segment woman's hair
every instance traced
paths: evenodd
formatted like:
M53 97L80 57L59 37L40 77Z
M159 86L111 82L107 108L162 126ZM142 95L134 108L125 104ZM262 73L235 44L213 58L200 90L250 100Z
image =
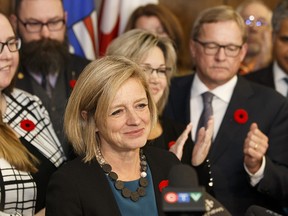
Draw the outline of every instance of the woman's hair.
M157 120L157 109L149 92L149 88L146 79L145 75L140 67L134 62L124 57L108 56L94 61L87 65L79 77L70 97L69 98L64 117L64 130L76 153L83 156L85 162L91 161L94 158L96 158L97 151L100 145L99 133L96 133L96 129L105 130L106 126L106 122L108 115L108 109L111 105L116 94L119 89L124 82L131 78L137 79L144 87L147 97L151 120L151 127L153 127ZM83 116L83 111L87 113Z
M177 63L178 69L186 68L188 64L190 67L190 62L186 62L184 58L182 58L182 54L186 47L185 48L184 39L184 32L180 23L178 19L169 9L162 5L158 4L146 4L148 5L141 6L136 9L130 16L126 26L125 31L128 31L136 28L136 23L139 18L143 16L154 16L158 18L164 29L166 33L172 40L177 53L181 58L177 58Z
M35 157L35 156L30 153L20 141L13 130L6 124L3 122L1 109L0 111L0 116L1 114L0 123L0 158L4 158L7 161L18 170L30 172L36 172L37 170L36 165L38 164L38 160Z
M0 158L4 158L7 161L18 170L30 172L36 172L37 170L36 165L38 164L38 160L30 153L20 141L11 127L7 124L3 122L3 117L1 109L0 110ZM2 90L2 99L4 99L4 94L8 95L12 92L14 85L14 81L16 76L16 72L14 76L14 77L9 85L9 86ZM1 18L3 15L7 20L9 22L7 18L4 14L0 13Z
M165 62L166 66L172 68L172 70L166 74L168 84L164 91L162 96L157 104L158 115L161 115L167 101L169 93L169 89L171 77L175 74L176 68L176 54L171 41L169 38L160 37L152 33L145 30L138 29L134 29L127 32L121 35L112 41L108 47L105 55L113 55L124 56L135 61L139 64L145 59L149 52L152 48L159 47L164 54Z
M206 9L200 13L194 23L191 35L192 39L196 39L199 37L200 31L203 25L209 23L213 23L225 21L235 21L236 23L239 27L242 33L242 37L243 43L246 42L247 38L247 30L245 25L243 19L238 12L236 12L233 8L229 6L221 5L222 6L218 6Z

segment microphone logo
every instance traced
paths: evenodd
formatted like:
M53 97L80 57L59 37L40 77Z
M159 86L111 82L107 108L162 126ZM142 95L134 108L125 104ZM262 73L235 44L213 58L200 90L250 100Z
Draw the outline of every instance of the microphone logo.
M178 199L177 194L173 192L169 192L164 195L164 200L168 203L172 203L170 204L175 203L176 203Z
M177 193L175 192L166 192L168 193L164 194L164 199L166 202L171 204L174 203L178 202L179 203L189 203L191 202L191 198L194 202L198 202L202 196L203 194L200 192L190 192L192 193L186 192L188 193L182 192Z

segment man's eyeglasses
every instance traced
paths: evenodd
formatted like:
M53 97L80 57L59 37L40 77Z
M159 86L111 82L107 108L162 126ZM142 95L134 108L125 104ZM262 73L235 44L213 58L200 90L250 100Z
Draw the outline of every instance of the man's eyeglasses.
M214 55L219 52L220 49L223 48L226 56L231 57L235 57L239 54L242 47L242 45L237 45L231 44L225 45L221 45L214 42L204 42L197 40L199 39L194 39L194 41L200 44L204 49L204 53L207 55Z
M166 78L166 74L170 72L171 70L171 68L169 67L165 67L153 68L149 65L141 65L141 68L142 66L144 72L148 75L152 75L154 71L155 71L158 77L161 78Z
M65 23L65 21L64 19L52 20L44 23L42 22L33 21L25 22L23 21L18 17L19 22L25 27L28 32L33 33L37 33L42 31L43 26L48 26L46 27L50 30L48 31L58 31L62 29Z
M261 27L266 26L268 25L267 21L264 21L266 20L259 18L261 19L257 19L252 15L248 17L249 18L244 19L246 25L248 26L252 26Z
M0 42L0 55L4 49L5 45L7 46L10 52L15 52L19 50L21 46L21 42L20 38L11 38L9 39L5 42Z

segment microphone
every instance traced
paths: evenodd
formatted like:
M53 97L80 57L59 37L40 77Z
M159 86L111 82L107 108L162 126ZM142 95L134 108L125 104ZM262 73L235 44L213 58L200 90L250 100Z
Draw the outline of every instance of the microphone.
M251 205L253 206L250 206L247 210L245 214L245 216L284 216L280 214L279 214L268 209L264 208L260 206L255 205Z
M199 216L197 215L206 216L231 216L231 214L224 208L222 204L209 194L206 192L204 187L200 186L199 187L197 173L191 166L183 164L179 164L172 167L168 176L169 184L165 189L164 187L162 191L163 203L163 211L168 215L180 215Z

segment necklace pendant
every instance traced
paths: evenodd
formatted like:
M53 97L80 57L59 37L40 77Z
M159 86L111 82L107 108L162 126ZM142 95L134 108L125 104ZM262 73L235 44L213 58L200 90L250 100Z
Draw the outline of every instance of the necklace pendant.
M108 175L112 180L116 181L118 179L118 175L114 172L110 172Z
M131 200L135 202L138 201L140 196L139 196L138 192L132 192L130 198Z
M131 192L128 188L125 187L122 189L122 193L123 197L128 198L130 198L131 194Z
M144 172L141 172L140 176L144 178L147 176L147 173L143 171Z
M103 163L102 168L105 173L110 173L112 171L112 167L108 164L104 164Z
M115 188L119 190L122 190L124 187L124 182L120 181L121 180L116 180L114 186L115 184Z
M141 196L142 197L146 195L146 191L144 187L139 187L137 190L137 191L140 197Z
M149 186L148 185L148 180L145 178L141 177L139 180L139 182L140 186L145 187Z

